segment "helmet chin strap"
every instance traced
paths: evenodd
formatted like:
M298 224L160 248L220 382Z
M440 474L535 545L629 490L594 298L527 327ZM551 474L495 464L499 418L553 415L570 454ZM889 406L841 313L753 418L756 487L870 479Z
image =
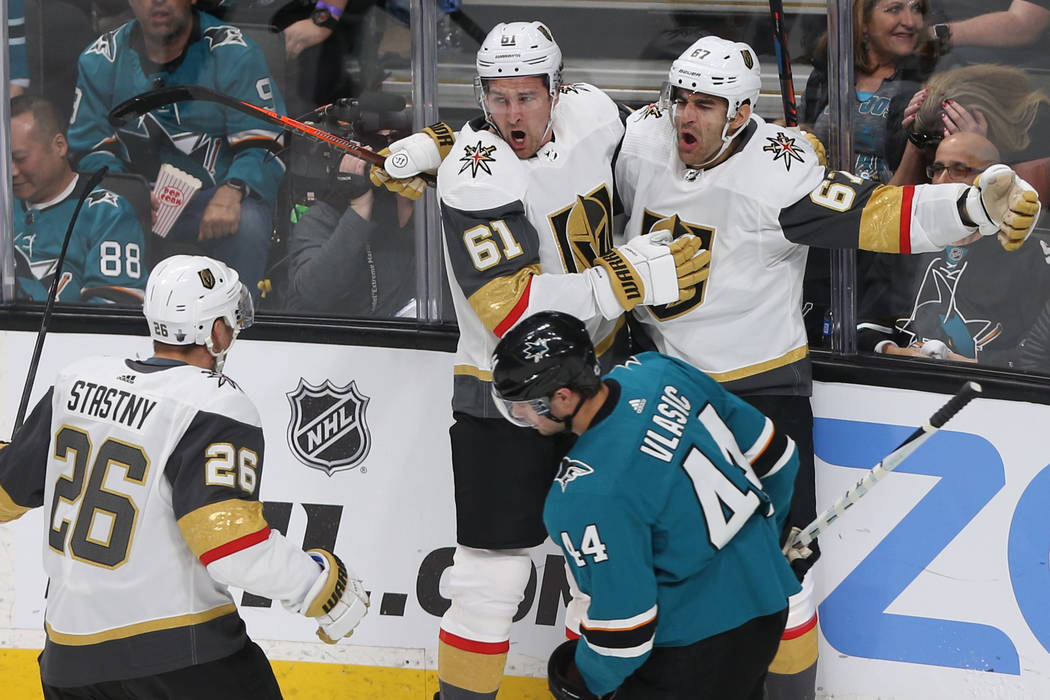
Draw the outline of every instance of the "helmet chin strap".
M223 369L226 356L239 334L239 329L234 328L232 332L232 336L228 345L223 349L219 351L215 350L212 336L208 337L205 342L206 348L211 356L215 358L215 372L221 374Z
M726 120L723 127L721 137L722 141L722 145L716 154L702 163L698 164L686 164L687 167L693 169L701 169L707 166L722 156L732 143L735 138L743 131L742 127L731 135L728 134L729 126L732 120L728 115L728 106ZM676 118L676 114L672 114L672 120ZM674 106L675 112L677 111L677 105Z
M559 418L550 413L547 414L547 418L554 422L563 424L564 425L562 433L569 433L573 432L572 427L574 419L581 409L585 399L581 396L578 401L577 405L570 415Z

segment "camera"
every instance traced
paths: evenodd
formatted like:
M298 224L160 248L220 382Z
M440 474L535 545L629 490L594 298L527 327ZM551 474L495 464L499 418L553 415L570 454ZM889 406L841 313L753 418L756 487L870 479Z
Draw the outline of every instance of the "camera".
M318 108L299 119L311 125L378 151L411 132L413 115L411 107L407 107L403 97L386 93L365 93L356 98L344 98ZM369 185L367 170L360 176L339 172L339 167L345 153L335 146L292 134L288 161L293 202L302 203L334 194L345 201L366 191Z

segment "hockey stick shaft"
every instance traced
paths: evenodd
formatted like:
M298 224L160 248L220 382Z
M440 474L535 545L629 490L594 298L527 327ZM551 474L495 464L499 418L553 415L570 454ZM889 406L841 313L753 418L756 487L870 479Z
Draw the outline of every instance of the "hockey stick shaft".
M155 109L174 103L188 101L209 101L226 106L315 141L331 145L344 152L382 168L386 157L365 148L359 144L309 124L278 113L272 110L196 85L181 85L164 87L149 91L131 98L113 108L109 114L109 123L117 129L130 118L143 115ZM432 176L421 174L428 182L433 180Z
M797 534L791 542L790 548L801 548L809 544L828 528L838 517L859 500L877 483L887 474L895 469L949 420L982 391L980 385L975 382L967 382L956 395L930 417L926 424L917 429L907 438L868 472L840 498Z
M24 421L41 354L43 345L61 281L63 267L74 226L86 198L108 171L108 167L103 167L91 174L85 185L84 191L77 202L66 230L59 256L56 261L53 276L40 327L37 335L31 360L13 427L13 432L18 430Z
M772 22L774 47L777 59L777 64L786 125L790 127L798 126L798 113L795 98L787 34L784 22L784 13L782 0L769 0L769 5Z

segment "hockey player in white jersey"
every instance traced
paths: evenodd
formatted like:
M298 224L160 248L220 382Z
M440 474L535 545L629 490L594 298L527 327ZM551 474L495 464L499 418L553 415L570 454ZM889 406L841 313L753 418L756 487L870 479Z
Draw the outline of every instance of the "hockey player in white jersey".
M812 438L811 369L801 311L801 294L807 247L854 248L893 253L933 251L973 233L998 236L1006 249L1018 248L1033 228L1040 204L1034 190L1005 166L996 164L981 174L973 185L879 186L847 173L826 171L801 133L765 122L753 112L762 80L755 52L746 44L709 36L697 40L672 64L661 102L636 111L628 118L625 137L616 165L616 185L627 213L627 239L659 230L699 236L711 254L710 273L696 294L681 302L642 309L637 316L648 325L658 349L700 368L774 419L799 445L801 460L788 526L803 526L815 515ZM801 594L794 596L784 639L767 685L773 699L813 697L817 643L815 602L808 576ZM797 572L804 573L806 562L798 562Z
M64 369L0 456L0 521L13 520L31 508L46 506L49 517L43 545L44 567L49 579L45 617L46 643L38 661L46 700L93 698L256 699L282 697L263 651L248 638L227 586L235 586L281 602L288 609L317 619L319 637L330 644L351 633L367 610L368 599L359 579L335 554L320 549L304 552L267 525L258 496L263 466L263 434L255 406L234 382L221 373L224 358L239 331L253 322L251 297L233 269L207 257L175 256L158 263L147 283L144 311L154 343L154 356L145 360L91 356Z
M494 699L503 675L512 621L531 573L529 550L547 537L541 517L544 498L558 463L570 443L568 436L543 437L504 422L491 399L491 354L499 338L519 320L540 310L559 309L582 319L606 363L624 359L624 311L640 304L675 302L703 276L707 258L694 258L700 241L684 240L670 248L667 234L639 238L629 246L614 249L612 159L624 131L617 107L604 93L588 84L561 84L562 54L546 26L538 22L499 23L488 35L477 53L475 91L484 115L462 127L453 144L440 126L391 145L386 168L404 176L436 166L446 261L460 334L454 373L454 424L450 430L455 488L458 546L444 585L452 604L441 622L439 650L440 696L445 700ZM390 183L386 172L373 172L374 179L405 193L403 183Z

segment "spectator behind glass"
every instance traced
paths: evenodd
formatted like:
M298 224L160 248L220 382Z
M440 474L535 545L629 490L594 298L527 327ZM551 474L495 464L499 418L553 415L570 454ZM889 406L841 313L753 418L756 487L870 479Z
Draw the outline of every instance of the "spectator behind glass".
M1019 359L1019 341L1029 333L1041 308L1050 297L1050 267L1038 240L1030 238L1017 251L1007 252L999 245L975 234L955 242L940 253L913 256L876 255L863 288L860 310L863 321L858 327L860 348L886 354L974 362L1013 368ZM970 183L989 166L1000 161L999 152L990 140L977 133L966 131L953 134L941 141L928 174L933 183Z
M371 188L366 172L367 163L347 154L340 163L340 176L310 207L294 226L291 235L288 301L289 310L346 316L367 316L388 318L399 316L415 317L415 281L413 259L413 201L383 189L377 192Z
M944 136L961 131L970 131L986 136L1000 150L1002 162L1013 165L1016 171L1036 188L1044 202L1050 191L1050 180L1040 168L1038 161L1050 158L1050 98L1043 92L1033 89L1027 74L1018 68L989 64L979 64L942 72L933 76L924 89L914 95L905 109L903 124L910 129L909 142L894 184L923 182L925 162L921 151L924 147L928 154Z
M1050 51L1036 49L1050 24L1050 0L937 0L933 20L928 27L928 36L939 43L947 65L952 65L993 62L1010 65L1050 69Z
M890 114L891 101L897 94L912 96L928 73L934 58L934 44L924 38L924 24L928 6L926 0L854 0L854 42L855 96L850 97L850 106L854 111L854 153L851 171L862 179L889 182L893 167L887 160L888 139L904 139L886 126L900 123L900 118ZM828 76L826 64L819 59L807 82L800 111L800 122L812 126L811 130L825 144L829 143L831 117L828 106ZM825 35L817 52L817 56L827 56L827 39Z
M193 9L193 0L129 0L135 19L105 34L80 55L74 114L70 130L70 145L85 170L108 165L113 171L135 171L153 181L162 163L168 162L202 180L204 186L192 199L165 239L194 252L201 252L231 264L254 295L265 267L271 234L274 200L285 168L275 154L280 150L279 133L256 119L209 102L184 102L155 110L139 122L131 122L115 134L107 119L108 111L123 101L159 86L195 84L283 113L285 108L259 47L239 29Z
M67 141L57 109L41 97L22 94L11 101L12 192L17 199L13 208L12 235L15 253L16 298L43 302L47 299L66 232L87 180L70 168ZM74 226L57 291L56 301L141 305L146 277L143 232L136 212L127 200L105 187L104 183L88 193Z

